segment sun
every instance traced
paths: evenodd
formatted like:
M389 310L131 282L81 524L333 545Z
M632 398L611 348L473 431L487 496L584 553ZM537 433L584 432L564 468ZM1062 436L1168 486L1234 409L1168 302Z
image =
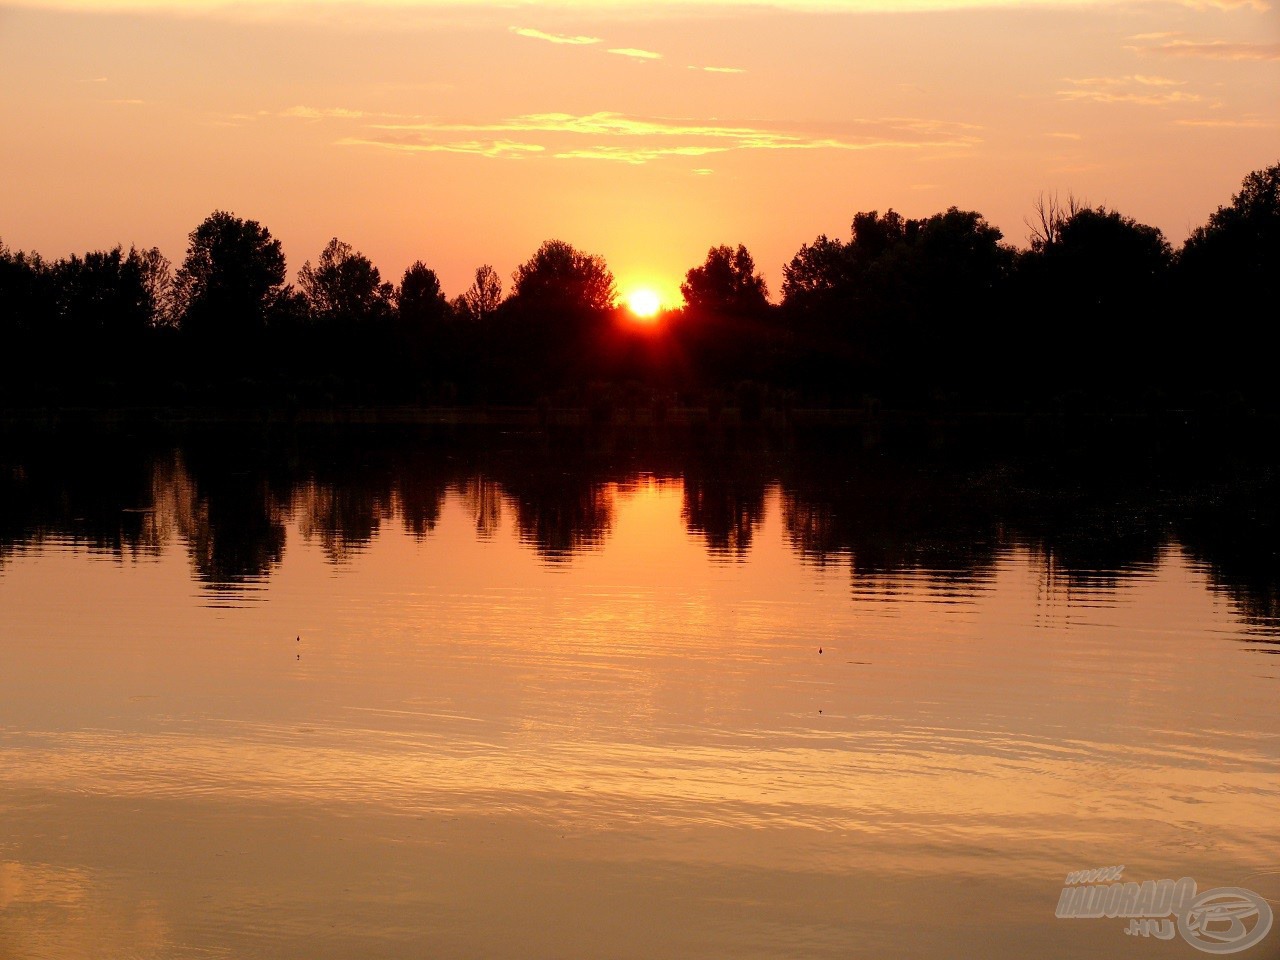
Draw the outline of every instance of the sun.
M627 307L634 316L642 320L653 320L661 310L662 305L658 294L649 288L638 288L629 293L626 298Z

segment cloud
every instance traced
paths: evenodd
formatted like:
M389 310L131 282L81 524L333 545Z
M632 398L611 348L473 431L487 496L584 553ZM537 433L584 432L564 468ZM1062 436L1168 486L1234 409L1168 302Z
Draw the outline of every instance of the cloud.
M688 69L697 71L720 74L742 74L748 72L744 69L735 67L711 66L699 66L691 65Z
M528 114L488 123L462 123L372 124L364 134L341 142L417 151L483 153L490 156L510 156L542 151L557 159L587 159L639 164L672 157L696 157L732 151L788 150L826 150L845 151L970 147L980 142L972 125L946 121L900 118L855 121L842 125L845 132L831 135L760 126L727 125L658 118L630 117L609 111L590 114L548 113Z
M1060 99L1071 101L1087 101L1103 103L1125 103L1148 106L1161 106L1179 103L1199 103L1205 100L1201 95L1171 88L1184 86L1184 82L1158 76L1130 75L1119 77L1095 77L1065 80L1072 88L1056 91Z
M614 48L607 51L608 53L643 60L658 60L663 59L663 55L652 51L634 48Z
M1146 94L1142 93L1100 90L1066 90L1058 92L1060 97L1067 100L1086 100L1101 103L1126 103L1147 106L1161 106L1180 103L1204 103L1204 98L1199 95L1176 91L1166 93Z
M635 148L601 146L565 150L554 154L556 159L578 159L605 160L636 165L667 157L699 157L728 151L732 147L724 146L675 146L671 147Z
M1175 120L1174 123L1179 126L1218 129L1267 129L1280 128L1280 122L1274 121L1266 121L1256 117L1245 117L1241 118L1187 118Z
M1265 0L1180 0L1181 5L1190 7L1194 9L1216 9L1226 11L1231 11L1245 9L1250 9L1256 12L1268 12L1271 8L1271 4Z
M1135 85L1147 87L1165 87L1185 85L1185 81L1180 81L1165 77L1145 75L1129 75L1120 77L1094 77L1078 79L1067 78L1067 82L1080 87L1117 87L1131 85Z
M296 105L280 110L260 109L253 113L241 112L225 114L212 118L212 122L222 125L240 126L251 123L260 123L279 119L307 121L311 123L326 120L339 122L365 121L371 123L413 122L422 120L421 115L384 112L371 112L341 107L319 107L308 105Z
M1280 43L1255 43L1218 40L1204 41L1176 40L1141 49L1169 56L1230 60L1254 60L1265 61L1280 60Z
M318 108L306 106L293 106L281 112L280 116L293 118L313 120L324 119L358 119L366 116L362 111L339 108Z
M445 142L426 142L407 135L399 137L390 136L374 137L350 137L337 141L338 145L366 146L418 153L445 153L470 154L496 158L518 159L530 155L545 152L545 146L502 139L481 139Z
M548 33L533 28L513 27L509 29L518 36L545 41L555 44L566 45L593 45L602 42L600 38L588 36L571 36Z

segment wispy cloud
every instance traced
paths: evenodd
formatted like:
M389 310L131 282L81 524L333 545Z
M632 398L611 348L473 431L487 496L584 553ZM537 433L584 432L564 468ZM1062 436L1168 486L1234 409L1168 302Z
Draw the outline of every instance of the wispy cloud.
M607 50L608 53L642 60L658 60L663 59L663 55L656 52L634 48L615 48Z
M422 121L422 115L377 111L368 111L343 107L303 105L296 105L281 109L260 109L254 112L240 112L224 114L212 118L211 122L223 125L242 126L248 124L259 124L279 119L302 121L312 124L322 121L331 121L338 124L359 121L370 123L404 123Z
M510 31L521 37L539 40L555 44L581 46L598 44L602 42L601 38L589 36L572 36L550 33L531 28L512 26Z
M1175 120L1176 125L1185 127L1219 129L1280 129L1280 121L1273 120L1269 121L1256 117L1243 117L1241 118L1186 118Z
M742 74L747 72L745 69L736 67L712 66L702 66L690 65L688 69L703 72L721 74Z
M980 142L973 125L911 118L865 120L845 125L845 132L835 135L817 134L789 128L705 123L673 119L632 117L612 112L590 114L544 113L523 115L489 123L370 124L360 136L347 138L343 142L417 151L482 153L489 156L510 156L532 151L532 145L556 159L588 159L640 164L671 157L696 157L732 151L786 150L840 150L847 151L969 147Z
M482 139L442 142L428 142L411 135L396 136L383 135L374 137L349 137L338 141L338 145L373 147L418 153L443 153L470 154L495 158L517 159L544 152L546 148L541 145L501 139Z
M725 152L730 148L722 146L696 146L688 145L667 147L637 147L633 148L606 146L589 147L568 149L554 154L556 159L580 159L613 161L636 165L667 157L698 157Z
M1272 6L1267 0L1180 0L1182 5L1198 9L1208 8L1229 11L1244 9L1250 9L1257 12L1266 12L1271 10Z
M1280 43L1266 43L1234 42L1222 40L1199 41L1185 40L1176 40L1144 48L1144 50L1170 56L1230 60L1260 60L1265 61L1280 60Z
M1118 77L1095 77L1065 80L1071 87L1056 92L1059 98L1071 101L1089 101L1103 103L1123 103L1150 106L1160 106L1181 103L1198 103L1206 100L1201 95L1173 88L1183 86L1184 82L1164 77L1141 75L1129 75Z
M560 45L583 46L594 46L603 42L602 38L592 36L580 35L573 36L546 32L538 29L512 26L510 31L520 36ZM650 61L663 59L663 55L657 52L633 47L618 47L607 49L607 53L637 60Z
M1135 74L1118 77L1093 77L1078 79L1067 78L1067 82L1080 87L1093 88L1104 88L1136 85L1143 87L1169 87L1185 85L1185 81L1181 81L1161 76Z
M330 119L358 119L367 116L363 111L341 108L319 108L307 106L293 106L281 112L279 116L309 120Z

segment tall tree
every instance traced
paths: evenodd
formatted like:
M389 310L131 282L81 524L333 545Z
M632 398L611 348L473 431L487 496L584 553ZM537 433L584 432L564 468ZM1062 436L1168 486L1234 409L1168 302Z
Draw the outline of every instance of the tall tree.
M591 378L599 376L616 294L614 279L603 258L578 250L562 240L548 240L513 274L513 290L494 323L481 330L485 364L496 394L527 401L557 390L581 389Z
M1248 174L1229 205L1220 206L1205 225L1196 229L1188 239L1180 256L1182 271L1200 287L1218 286L1217 294L1232 299L1260 299L1274 303L1280 291L1280 167L1279 163Z
M389 316L394 291L391 284L383 283L379 271L370 260L349 244L334 238L326 245L314 267L308 260L299 273L299 286L315 318L329 321L358 323L384 319Z
M104 342L134 339L154 323L155 305L147 285L142 255L133 249L127 254L118 246L109 251L88 252L82 257L73 255L54 264L51 271L57 306L58 326L64 334Z
M816 238L812 244L805 244L783 269L782 302L789 307L816 305L839 295L847 285L849 278L849 254L844 244L839 239L832 239L823 234Z
M473 283L462 296L462 301L468 315L479 322L487 321L495 314L502 301L503 291L503 284L497 272L491 265L485 264L476 269Z
M227 211L215 211L189 235L189 248L174 283L181 326L187 332L205 337L221 333L236 334L258 331L265 327L270 312L285 290L286 263L280 242L256 221L239 219Z
M547 240L533 256L516 270L513 276L513 298L527 305L534 305L546 309L565 309L577 312L605 312L613 307L616 296L615 279L602 257L581 252L563 240Z
M1011 318L1005 337L1025 344L1026 389L1034 395L1053 397L1072 395L1072 403L1135 402L1150 390L1161 387L1169 364L1170 341L1164 332L1165 291L1172 258L1171 248L1160 230L1102 206L1094 207L1074 201L1051 212L1032 239L1031 249L1019 256L1012 302L1022 305L1022 315L1016 322Z
M416 261L404 273L396 297L398 316L403 327L420 328L438 322L446 316L449 306L444 294L437 274L420 261Z
M688 271L685 280L681 285L681 291L690 310L699 313L750 315L763 312L768 306L768 292L765 280L756 270L755 262L745 246L740 245L735 249L725 245L710 248L703 264Z
M1207 224L1195 230L1181 251L1177 262L1178 296L1176 307L1188 329L1204 330L1208 319L1211 330L1194 338L1195 347L1187 354L1182 373L1187 382L1219 391L1222 396L1241 397L1274 410L1280 407L1280 392L1276 391L1273 353L1257 347L1268 329L1274 331L1275 323L1264 318L1273 316L1280 297L1280 163L1249 173L1229 204L1212 213Z
M1033 243L1031 253L1023 260L1027 266L1042 273L1042 279L1059 303L1067 302L1071 310L1088 309L1110 313L1123 310L1153 295L1157 283L1163 279L1172 262L1171 247L1160 230L1103 207L1077 206L1073 213L1059 213L1046 239Z
M765 280L757 271L754 260L746 247L721 245L709 249L703 263L687 271L680 288L686 304L674 325L673 334L680 352L692 363L700 386L718 389L732 388L743 382L771 376L776 368L780 332L768 322L771 312Z
M12 251L0 240L0 335L7 339L27 338L48 330L53 308L49 279L49 267L38 254Z
M149 300L152 325L158 327L171 327L176 324L175 307L174 275L171 262L155 247L138 251L143 284Z

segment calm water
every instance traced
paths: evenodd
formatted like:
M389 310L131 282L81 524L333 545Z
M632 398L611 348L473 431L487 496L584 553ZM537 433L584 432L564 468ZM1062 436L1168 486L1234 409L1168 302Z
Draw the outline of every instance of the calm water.
M1126 920L1054 917L1067 872L1124 863L1126 880L1194 877L1201 888L1242 885L1280 905L1280 599L1275 470L1216 451L1205 457L1053 450L1013 457L943 451L833 453L842 444L751 441L651 447L513 438L345 435L11 440L0 465L0 958L406 957L510 958L1201 957L1189 943L1125 937ZM1280 957L1280 929L1241 957Z

